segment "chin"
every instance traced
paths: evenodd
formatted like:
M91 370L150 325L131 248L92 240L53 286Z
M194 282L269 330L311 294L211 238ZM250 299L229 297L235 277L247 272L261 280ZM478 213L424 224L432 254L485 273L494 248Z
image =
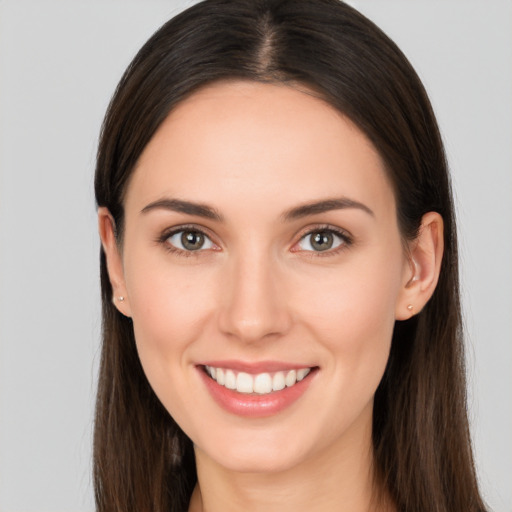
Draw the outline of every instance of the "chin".
M223 432L218 436L199 439L195 447L197 458L206 457L209 461L230 471L240 473L274 473L286 472L300 466L310 459L315 457L317 451L324 451L321 440L322 436L315 435L316 433L303 428L299 431L279 425L277 429L267 426L261 429L253 425L240 429L232 429L229 433Z
M209 457L213 457L215 462L229 471L240 473L261 473L268 474L285 472L300 465L303 457L303 453L298 453L296 449L268 449L262 450L256 445L250 449L243 449L241 450L234 446L233 449L221 454L213 454Z

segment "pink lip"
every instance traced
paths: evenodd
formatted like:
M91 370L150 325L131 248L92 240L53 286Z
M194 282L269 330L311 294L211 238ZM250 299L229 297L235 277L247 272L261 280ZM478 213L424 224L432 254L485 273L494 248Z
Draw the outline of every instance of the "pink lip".
M245 362L240 361L224 360L220 361L210 361L199 363L200 366L208 366L218 368L232 369L238 372L245 372L251 374L255 374L267 372L270 373L281 371L288 371L294 369L310 368L311 366L298 363L296 364L292 364L283 362L273 361Z
M220 385L207 374L202 366L197 366L198 370L201 377L208 390L217 404L221 406L224 410L236 415L251 418L259 418L271 416L280 412L290 406L300 398L307 390L314 376L318 372L316 367L301 381L290 387L264 395L248 394L240 393L235 390L230 390ZM260 370L255 371L253 366L250 371L247 365L242 365L243 370L234 365L228 366L213 364L212 362L211 366L220 367L226 367L240 371L245 371L249 373L260 373ZM266 364L265 370L269 372L274 371L284 370L282 363L277 370L269 369L271 365ZM293 366L285 369L290 369L304 368L304 366Z

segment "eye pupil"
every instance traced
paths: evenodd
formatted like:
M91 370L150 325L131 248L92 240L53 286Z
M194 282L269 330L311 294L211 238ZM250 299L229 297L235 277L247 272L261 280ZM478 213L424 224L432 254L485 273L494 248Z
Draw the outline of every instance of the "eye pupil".
M204 235L198 232L190 231L186 232L183 232L181 236L181 242L184 248L191 251L197 250L201 249L204 244L205 239Z
M330 249L334 243L333 234L328 232L317 232L312 235L311 240L311 245L315 250L320 251L324 251Z

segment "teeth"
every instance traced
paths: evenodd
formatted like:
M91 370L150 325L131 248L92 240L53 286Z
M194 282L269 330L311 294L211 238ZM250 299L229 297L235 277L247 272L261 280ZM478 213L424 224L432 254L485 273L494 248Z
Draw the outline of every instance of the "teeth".
M309 372L309 369L305 368L297 370L297 381L301 381L302 380L306 377ZM213 378L215 378L214 376Z
M242 372L238 374L236 381L236 388L238 392L245 393L252 393L254 384L252 376L246 373Z
M249 394L256 393L261 395L270 393L274 391L280 391L286 387L290 387L302 380L310 373L311 368L303 368L296 370L284 371L280 371L273 374L265 373L254 375L244 372L235 373L232 369L216 368L209 366L205 366L206 371L211 378L217 381L217 383L224 386L228 389L235 390L241 393Z
M272 383L273 381L271 377L268 373L263 373L257 375L254 379L254 392L261 394L266 394L272 392Z
M229 389L236 389L236 377L233 371L231 370L226 370L225 375L225 387Z
M288 372L285 378L285 383L287 387L291 387L292 386L296 383L297 379L296 378L297 374L295 370L292 370Z
M278 391L284 389L286 385L285 381L285 377L283 372L277 372L274 376L272 380L272 388L274 391Z

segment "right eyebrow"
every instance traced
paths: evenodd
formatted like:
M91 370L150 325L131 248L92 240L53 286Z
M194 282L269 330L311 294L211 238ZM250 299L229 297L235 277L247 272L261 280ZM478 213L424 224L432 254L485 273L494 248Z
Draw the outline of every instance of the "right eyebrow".
M157 209L161 209L173 211L201 217L221 222L223 222L224 219L216 209L203 203L198 203L177 199L163 198L146 205L140 212L144 214Z

